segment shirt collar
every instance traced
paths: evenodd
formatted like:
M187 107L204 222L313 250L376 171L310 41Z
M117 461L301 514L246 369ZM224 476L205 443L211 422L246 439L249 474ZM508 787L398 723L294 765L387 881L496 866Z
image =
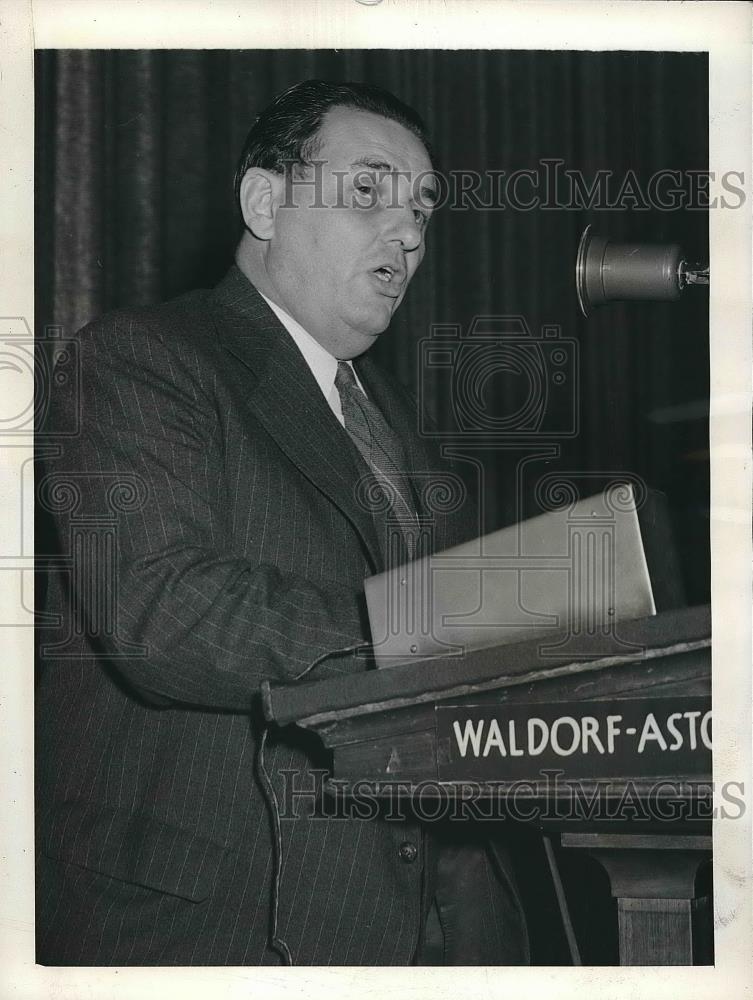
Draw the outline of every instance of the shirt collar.
M334 385L335 376L337 371L337 359L333 356L291 316L275 303L260 292L264 299L291 336L301 352L325 397L329 397Z

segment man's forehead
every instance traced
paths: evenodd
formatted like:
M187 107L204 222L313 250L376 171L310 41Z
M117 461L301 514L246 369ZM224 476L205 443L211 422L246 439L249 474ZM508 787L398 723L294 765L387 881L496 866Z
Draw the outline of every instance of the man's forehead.
M349 107L336 107L328 111L319 132L320 144L316 159L330 160L332 167L343 168L358 167L368 164L378 165L380 169L408 171L414 174L431 172L432 166L425 146L413 132L398 122L371 112Z

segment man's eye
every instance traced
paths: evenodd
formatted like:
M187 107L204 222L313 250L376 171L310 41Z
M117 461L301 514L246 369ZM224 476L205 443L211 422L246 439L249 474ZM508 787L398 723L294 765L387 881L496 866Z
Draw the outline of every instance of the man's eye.
M427 224L428 220L427 216L423 212L418 209L414 209L413 213L415 222L420 226L424 226Z
M375 189L375 179L367 175L362 174L357 176L354 182L354 188L358 193L369 194Z

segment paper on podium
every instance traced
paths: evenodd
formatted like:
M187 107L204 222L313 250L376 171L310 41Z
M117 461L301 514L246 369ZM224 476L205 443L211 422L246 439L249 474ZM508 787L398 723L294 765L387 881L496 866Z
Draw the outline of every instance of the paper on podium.
M590 640L589 650L594 650L593 636L614 636L616 622L656 614L632 488L623 484L596 495L365 580L365 591L377 667L390 666L436 655L458 655L462 652L551 635L559 640L552 648L564 652L562 636L575 656L584 636Z

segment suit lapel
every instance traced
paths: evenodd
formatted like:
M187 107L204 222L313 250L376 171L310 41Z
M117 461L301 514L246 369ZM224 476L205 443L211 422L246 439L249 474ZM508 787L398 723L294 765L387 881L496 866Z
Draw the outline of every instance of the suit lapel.
M257 379L249 385L247 405L296 467L318 489L355 525L369 554L374 571L381 568L381 558L374 524L371 515L358 506L353 490L360 471L351 459L350 441L326 401L313 375L295 343L259 294L237 267L233 267L212 294L219 307L219 334L222 345L230 354L253 372Z

